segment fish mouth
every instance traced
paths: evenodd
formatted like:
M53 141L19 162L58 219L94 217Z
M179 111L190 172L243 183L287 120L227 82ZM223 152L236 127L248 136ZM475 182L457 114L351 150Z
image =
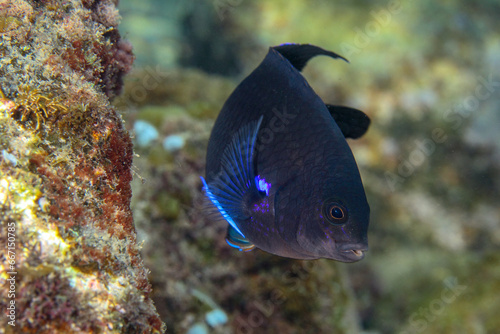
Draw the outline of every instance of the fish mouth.
M364 256L364 251L362 250L351 250L352 254L353 252L355 256L359 257Z
M338 249L342 255L346 263L347 262L355 262L363 259L365 255L365 253L368 249L367 245L359 244L350 244L346 245L341 245Z

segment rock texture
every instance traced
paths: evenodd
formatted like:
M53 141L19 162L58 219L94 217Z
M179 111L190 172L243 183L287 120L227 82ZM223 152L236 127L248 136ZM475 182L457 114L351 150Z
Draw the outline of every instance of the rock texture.
M107 0L35 1L10 0L0 2L0 144L0 207L1 291L0 308L9 315L0 317L0 326L8 333L159 333L165 330L150 297L151 289L139 251L132 214L130 209L131 187L132 143L120 116L109 101L121 91L123 75L130 70L134 58L130 44L121 39L117 27L119 18L116 1ZM14 312L8 308L15 304Z

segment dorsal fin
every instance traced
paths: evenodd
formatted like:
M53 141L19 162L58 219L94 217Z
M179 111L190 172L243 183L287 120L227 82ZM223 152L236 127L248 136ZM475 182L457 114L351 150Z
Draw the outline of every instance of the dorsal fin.
M313 45L307 44L283 44L272 48L277 51L291 63L298 71L302 70L310 59L314 57L319 55L323 55L331 57L336 59L340 58L347 62L349 61L341 56L333 52L325 50L319 47Z
M345 138L349 138L356 139L362 136L367 130L371 122L369 118L366 114L359 110L353 108L342 106L335 106L326 104L326 106L332 116L342 132Z

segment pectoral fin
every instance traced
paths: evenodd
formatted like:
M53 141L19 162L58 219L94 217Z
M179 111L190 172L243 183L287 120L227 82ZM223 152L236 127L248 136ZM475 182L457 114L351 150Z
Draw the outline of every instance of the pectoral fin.
M245 209L245 199L253 196L246 196L250 193L258 197L259 191L256 184L253 168L253 161L255 144L258 131L263 118L262 116L258 121L253 122L241 128L235 135L233 139L224 152L222 157L221 164L222 168L215 180L207 184L203 178L204 190L206 195L215 207L234 230L234 232L245 238L244 234L241 230L240 224L249 218L249 214Z

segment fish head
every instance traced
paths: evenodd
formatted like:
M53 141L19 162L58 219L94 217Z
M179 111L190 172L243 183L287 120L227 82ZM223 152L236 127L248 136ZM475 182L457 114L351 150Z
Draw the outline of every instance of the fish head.
M367 235L369 220L370 210L359 175L347 169L345 174L338 170L331 178L323 179L320 173L315 173L317 178L309 178L308 180L318 180L322 182L305 183L299 179L291 182L279 192L275 199L276 226L282 238L298 253L310 258L328 258L343 262L354 262L362 260L368 248L368 240Z

